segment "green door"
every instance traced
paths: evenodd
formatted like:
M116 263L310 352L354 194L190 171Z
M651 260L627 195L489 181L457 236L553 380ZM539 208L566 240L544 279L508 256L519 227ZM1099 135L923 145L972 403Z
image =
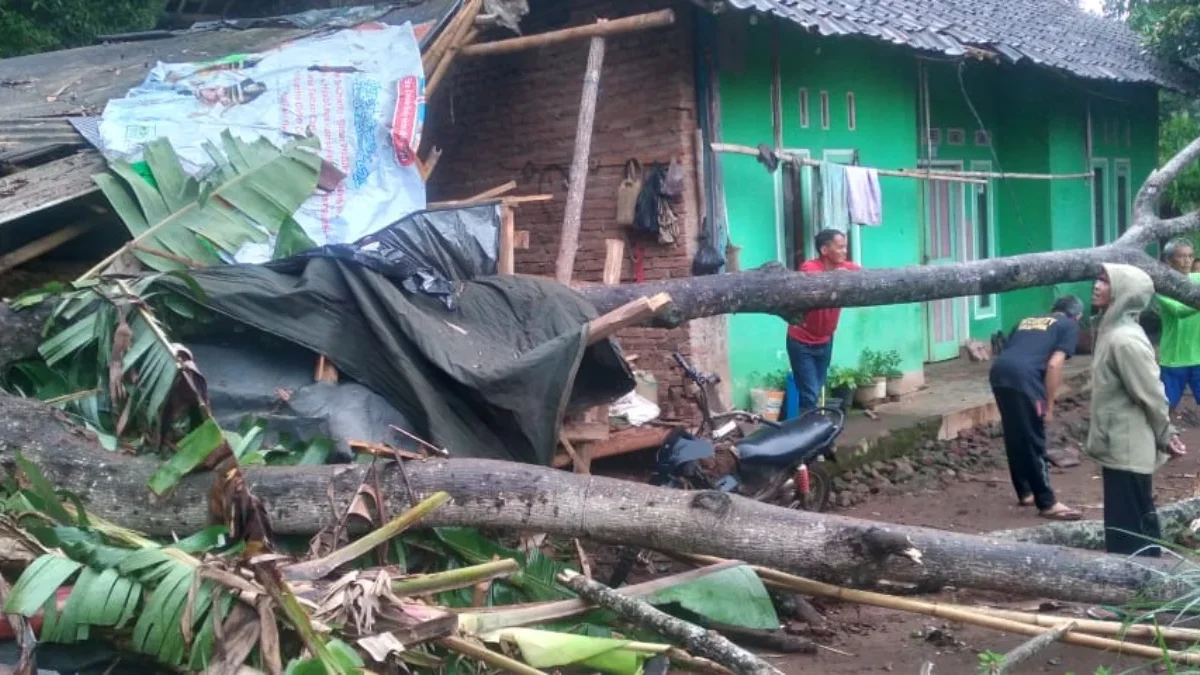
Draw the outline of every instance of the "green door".
M925 264L940 265L957 262L961 256L960 234L963 222L963 183L933 180L927 181L926 218L926 247ZM927 338L927 359L930 363L957 358L963 341L961 303L958 298L952 298L926 302Z

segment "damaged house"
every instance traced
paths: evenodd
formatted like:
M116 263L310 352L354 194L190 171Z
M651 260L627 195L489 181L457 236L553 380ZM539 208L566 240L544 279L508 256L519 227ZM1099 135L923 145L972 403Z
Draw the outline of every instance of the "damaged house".
M458 36L442 42L436 67L424 71L426 113L418 155L426 202L453 208L472 198L512 195L500 211L496 270L563 280L562 260L571 284L627 283L678 278L775 262L793 267L812 255L811 236L828 225L848 232L852 259L867 267L935 264L1109 242L1128 225L1132 193L1155 164L1158 88L1191 89L1190 77L1144 54L1129 29L1067 5L1039 0L857 3L850 7L774 2L531 0L515 37L510 20L468 0L427 0L390 8L377 15L218 23L144 40L118 37L93 47L0 62L0 240L9 256L0 261L0 271L73 240L78 247L116 247L94 227L104 206L90 177L104 165L85 139L87 121L142 82L155 64L207 60L267 50L292 40L370 20L393 26L410 23L427 61L440 35ZM990 335L1049 305L1053 288L1011 294L844 311L834 363L853 366L864 348L898 350L909 388L922 384L925 364L956 358L967 340ZM692 415L670 353L680 351L702 368L724 374L727 398L742 406L761 376L787 368L783 321L764 315L701 319L671 330L631 328L618 333L623 351L657 379L657 397L665 418ZM833 164L876 169L879 187L877 222L850 222L828 207L835 189ZM636 199L650 180L669 186L673 199L646 218ZM579 115L590 86L597 92L589 134ZM586 169L572 190L572 164ZM563 245L564 222L574 234Z

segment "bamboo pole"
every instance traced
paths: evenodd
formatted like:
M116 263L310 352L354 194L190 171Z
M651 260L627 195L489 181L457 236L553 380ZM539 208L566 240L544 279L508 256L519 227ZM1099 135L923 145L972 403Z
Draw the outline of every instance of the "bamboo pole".
M1036 636L1044 633L1044 627L998 617L959 607L840 587L815 581L763 567L752 566L753 570L766 582L795 592L855 603L926 615L1021 635ZM1126 642L1083 633L1067 632L1060 638L1064 643L1150 659L1165 658L1187 665L1200 665L1200 652L1184 652ZM680 555L696 564L713 564L723 559L714 556L696 555Z
M453 44L442 58L433 74L429 79L425 89L425 96L427 100L432 98L441 83L447 75L456 58L464 47L474 43L479 35L479 30L472 28L457 43Z
M1040 613L1032 613L984 607L974 607L969 609L984 614L1046 628L1052 628L1068 623L1076 624L1075 631L1098 635L1127 638L1132 637L1151 639L1181 640L1200 643L1200 629L1195 629L1143 624L1125 624L1121 622L1071 618ZM955 605L964 609L968 608Z
M482 6L482 0L466 0L459 11L438 36L422 56L423 68L428 79L438 67L445 54L451 46L459 44L462 39L473 28L474 20Z
M981 183L989 179L1065 180L1072 179L1091 179L1092 173L1050 174L1011 172L972 171L962 170L930 170L914 168L894 170L876 169L879 175L916 178L924 178L931 177L935 180L950 180L959 179L959 182L972 182ZM712 143L711 147L714 151L755 156L759 154L759 149L744 145L728 143ZM807 166L819 166L821 162L813 159L801 157L785 151L777 151L778 157Z
M559 250L556 262L556 280L565 285L570 283L573 273L577 250L587 176L589 155L601 73L605 51L604 37L592 37L584 80L572 159L569 175L569 185Z
M474 584L499 578L507 577L520 571L519 565L512 559L504 559L466 567L394 581L392 585L392 592L399 597L418 595L453 590L470 586Z
M604 266L602 276L602 283L612 286L620 284L624 254L625 241L620 239L608 239L605 241L606 247L606 253Z
M517 675L549 675L543 671L531 667L521 662L490 650L483 646L463 638L455 637L442 637L435 642L445 648L479 661L505 672L513 673Z
M1043 632L1005 654L1002 662L995 671L995 675L1002 675L1010 672L1014 667L1031 658L1040 651L1046 648L1052 643L1062 640L1063 636L1075 628L1074 621Z
M570 41L578 39L604 37L668 26L674 24L675 16L673 10L667 9L650 13L637 15L539 34L467 46L458 52L461 56L470 57L517 52Z

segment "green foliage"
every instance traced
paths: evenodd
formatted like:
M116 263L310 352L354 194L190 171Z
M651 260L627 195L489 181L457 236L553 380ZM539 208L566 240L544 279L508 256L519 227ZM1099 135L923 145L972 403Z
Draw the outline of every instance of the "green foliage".
M161 138L146 145L143 153L153 179L153 186L127 162L116 160L110 163L111 173L98 175L93 178L131 234L149 248L206 266L222 263L221 252L230 256L246 244L267 242L268 235L280 235L275 253L291 254L312 244L291 217L317 186L321 160L316 153L316 138L301 139L280 149L262 137L253 142L242 141L227 130L221 134L222 148L207 144L206 149L216 168L201 180L187 174L169 141ZM160 271L187 269L180 261L139 250L134 253L145 265Z
M1161 97L1159 144L1159 156L1161 162L1175 155L1193 140L1200 137L1200 111L1194 102L1177 95L1164 92ZM1200 165L1192 164L1167 186L1167 197L1176 208L1182 211L1187 211L1200 206Z
M154 27L165 6L165 0L0 0L0 58L91 44L97 35L146 30Z
M988 650L979 653L977 656L978 660L978 673L981 675L990 675L997 672L1004 663L1006 655Z
M789 370L780 369L780 370L764 373L760 373L756 372L751 375L751 380L756 382L764 389L775 391L784 391L787 386L787 377L790 372Z
M652 605L677 605L688 612L701 616L718 623L758 630L778 630L780 622L766 588L755 572L746 566L741 565L716 572L687 583L661 590L644 599Z
M840 366L832 366L827 373L826 384L826 388L831 392L846 388L856 388L862 376L858 369Z

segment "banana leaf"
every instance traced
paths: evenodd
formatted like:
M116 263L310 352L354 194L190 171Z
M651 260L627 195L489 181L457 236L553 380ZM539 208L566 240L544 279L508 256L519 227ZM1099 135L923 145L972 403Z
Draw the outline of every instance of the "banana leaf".
M627 648L633 643L628 640L590 637L526 628L511 628L483 638L488 642L499 642L515 646L524 662L535 668L548 669L575 666L610 675L642 675L644 662L654 654L644 650L637 651ZM665 652L669 645L653 645Z
M222 255L231 256L245 244L266 242L270 236L275 236L316 188L321 164L315 137L298 140L280 149L263 138L247 143L226 130L221 137L221 149L209 144L205 148L216 166L208 175L198 178L189 175L167 139L152 140L144 149L145 161L154 180L153 186L128 163L117 159L110 163L110 172L92 177L140 246L132 252L149 268L160 271L188 269L186 261L203 266L222 263ZM297 245L295 230L288 228L282 249L291 251ZM163 256L147 252L145 248L168 254Z

